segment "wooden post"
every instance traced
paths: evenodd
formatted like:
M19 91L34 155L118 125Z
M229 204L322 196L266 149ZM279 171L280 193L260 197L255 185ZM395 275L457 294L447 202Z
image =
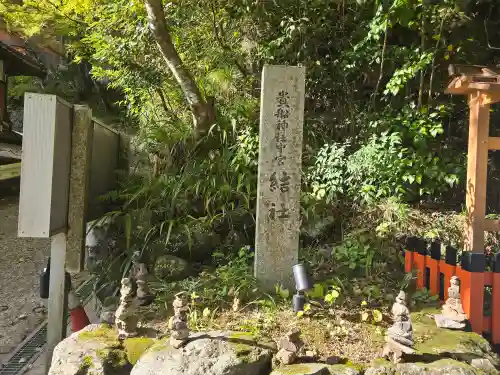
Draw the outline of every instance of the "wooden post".
M92 153L93 133L92 111L88 106L82 105L75 105L73 115L72 143L71 154L71 167L69 193L68 216L68 229L66 266L69 272L78 272L83 270L84 262L84 245L85 239L90 180L90 169Z
M483 100L483 94L478 91L469 95L470 118L469 129L468 152L467 179L466 192L467 218L467 235L466 239L465 250L480 253L484 253L484 225L486 210L486 194L488 151L488 141L490 110L490 104L486 104Z
M51 253L50 276L50 285L48 307L47 345L46 369L48 373L50 366L54 349L57 344L66 337L66 330L67 298L65 280L66 239L66 233L62 232L51 237Z

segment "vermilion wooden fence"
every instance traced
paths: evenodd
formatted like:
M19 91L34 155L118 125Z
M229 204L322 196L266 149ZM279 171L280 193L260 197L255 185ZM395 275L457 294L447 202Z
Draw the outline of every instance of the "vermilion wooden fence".
M447 291L450 285L450 277L456 275L460 280L460 290L463 307L465 312L469 318L472 330L477 333L490 335L493 344L500 344L500 254L495 254L492 265L492 271L486 271L486 257L482 253L462 252L460 264L457 264L457 250L450 246L446 247L444 260L441 256L441 243L437 242L428 243L423 239L412 237L407 239L405 255L405 272L417 271L417 288L427 288L431 294L439 296L442 301L448 299ZM491 287L491 313L485 316L485 287Z

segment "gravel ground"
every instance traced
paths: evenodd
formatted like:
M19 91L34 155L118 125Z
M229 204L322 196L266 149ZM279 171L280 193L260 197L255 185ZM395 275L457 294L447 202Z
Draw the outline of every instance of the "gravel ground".
M45 302L39 296L39 273L46 263L50 250L50 239L17 238L18 197L0 197L0 364L4 362L12 350L46 318Z

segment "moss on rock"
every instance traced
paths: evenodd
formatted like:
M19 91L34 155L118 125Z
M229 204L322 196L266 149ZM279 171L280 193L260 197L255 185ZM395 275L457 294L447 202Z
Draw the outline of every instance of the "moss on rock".
M436 309L425 309L417 313L412 314L413 326L414 334L416 343L414 347L420 355L450 354L457 359L468 361L476 356L493 358L496 363L498 360L487 340L480 335L472 332L458 331L438 328L434 320L430 317L437 312Z
M146 350L153 346L155 342L153 339L145 337L139 337L135 338L129 338L125 340L123 344L127 359L133 366Z
M114 328L110 326L105 324L101 324L97 329L89 330L83 332L78 335L78 340L89 341L97 341L103 343L107 345L119 344L118 335Z

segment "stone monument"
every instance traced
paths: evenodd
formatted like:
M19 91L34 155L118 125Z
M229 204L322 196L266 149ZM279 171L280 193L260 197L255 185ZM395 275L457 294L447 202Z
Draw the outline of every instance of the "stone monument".
M265 65L262 74L261 106L259 140L259 154L255 254L255 276L261 285L270 289L274 288L277 283L289 288L293 288L292 267L298 260L298 248L300 225L300 204L301 170L305 84L305 68L301 67Z
M291 364L296 361L299 352L304 344L300 337L301 331L297 328L292 328L286 335L285 337L281 338L278 344L278 352L275 358L278 362L282 364L287 365Z
M409 309L406 304L406 294L402 291L400 291L393 306L391 311L393 320L393 325L388 329L386 337L386 344L384 347L382 355L386 358L391 360L395 363L398 363L402 361L403 353L412 354L416 351L412 347L414 343L412 334L413 332Z
M115 325L118 331L119 339L122 340L129 337L133 337L137 335L138 318L136 309L134 305L134 288L133 281L129 278L125 278L121 280L120 303L115 314Z
M435 319L437 326L441 328L456 329L460 330L464 329L468 318L463 309L461 301L459 286L459 280L457 276L452 276L450 280L450 286L448 289L448 298L442 308L442 314L435 315Z
M184 343L188 341L189 335L189 329L187 323L188 304L187 297L185 292L181 292L176 294L173 303L174 312L174 316L170 319L169 324L169 328L171 332L170 343L175 348L180 348Z

